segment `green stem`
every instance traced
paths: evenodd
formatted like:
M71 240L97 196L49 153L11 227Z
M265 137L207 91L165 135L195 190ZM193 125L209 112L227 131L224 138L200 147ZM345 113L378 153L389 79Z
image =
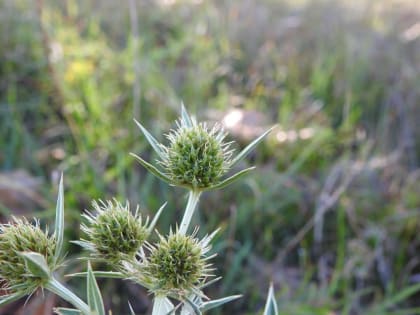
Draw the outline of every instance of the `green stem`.
M197 204L199 200L201 193L202 192L198 191L191 190L188 197L188 201L180 227L179 232L180 234L185 235L188 229Z
M156 295L154 299L153 306L152 315L165 315L170 313L173 309L174 308L170 301L168 300L166 296L162 295Z
M49 281L46 283L45 288L64 299L65 300L70 303L83 313L85 315L90 315L91 313L90 307L82 300L71 291L53 277L51 277Z

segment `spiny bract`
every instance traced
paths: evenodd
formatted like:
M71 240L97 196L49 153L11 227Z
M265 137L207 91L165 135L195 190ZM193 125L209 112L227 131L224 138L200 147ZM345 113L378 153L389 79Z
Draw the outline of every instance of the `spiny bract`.
M143 225L138 206L134 214L130 210L128 201L124 206L120 203L114 200L105 202L100 201L99 203L95 201L92 204L95 211L94 213L87 212L84 216L87 220L87 224L82 224L82 229L87 236L87 239L76 243L91 251L93 257L99 259L105 260L111 264L118 264L124 259L130 259L134 257L141 247L149 235L149 229L147 228L148 220Z
M21 292L27 294L31 293L44 284L46 280L32 274L26 266L24 258L20 254L24 252L34 252L43 255L51 271L56 269L54 255L56 247L56 241L54 237L50 237L40 228L38 220L33 225L25 219L12 218L14 222L7 224L0 225L0 278L5 280L5 289L15 292Z

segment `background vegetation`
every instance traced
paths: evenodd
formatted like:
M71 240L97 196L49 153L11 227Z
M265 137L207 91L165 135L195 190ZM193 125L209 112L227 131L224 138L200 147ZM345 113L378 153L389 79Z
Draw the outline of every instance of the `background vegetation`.
M0 6L0 207L3 221L11 214L41 216L46 224L53 222L57 174L65 172L67 239L79 238L80 214L94 198L129 200L151 214L165 201L170 202L159 226L164 230L177 222L186 201L183 191L167 187L135 163L128 153L135 152L153 158L153 154L133 122L134 116L156 135L169 130L178 114L181 100L200 120L223 121L238 146L268 126L278 123L279 127L251 158L258 168L252 175L226 189L205 194L195 221L204 235L222 222L222 230L214 245L218 273L225 278L207 291L210 296L243 293L245 297L212 314L257 314L261 312L270 280L275 286L281 314L299 315L364 314L420 314L420 127L420 6L415 0L301 1L276 0L212 1L10 0L1 0ZM138 314L145 314L151 306L148 293L129 282L101 281L107 306L116 314L126 314L128 298ZM0 314L49 314L55 297L40 294L31 298L24 311L19 308L23 302L0 310ZM75 259L80 249L73 244L67 250ZM70 273L80 267L76 260L66 267ZM68 284L83 289L83 284L73 280Z

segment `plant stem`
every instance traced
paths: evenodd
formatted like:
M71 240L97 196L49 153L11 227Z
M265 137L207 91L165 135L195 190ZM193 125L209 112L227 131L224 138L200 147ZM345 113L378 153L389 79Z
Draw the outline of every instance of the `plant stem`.
M90 315L91 313L90 307L82 300L71 291L53 277L51 277L49 281L46 283L45 288L57 295L59 296L70 303L83 313L85 315Z
M193 215L197 204L199 200L201 193L200 191L191 190L188 197L188 201L180 227L179 232L180 234L185 235L187 231Z
M174 307L173 306L166 296L162 295L156 295L154 299L153 306L152 315L165 315L172 311Z

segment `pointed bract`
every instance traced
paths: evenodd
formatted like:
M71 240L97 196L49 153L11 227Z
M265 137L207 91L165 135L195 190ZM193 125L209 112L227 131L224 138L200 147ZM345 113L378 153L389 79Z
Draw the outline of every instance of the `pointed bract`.
M63 178L63 174L61 174L59 185L57 201L56 208L56 212L54 236L56 240L56 248L54 256L55 263L58 264L61 258L63 251L64 227L65 229L64 220L64 199Z
M230 164L230 167L233 167L235 165L243 159L260 143L276 126L274 126L272 127L266 131L256 139L254 140L249 144L234 158L232 160Z
M278 308L277 303L275 299L273 286L271 283L267 297L266 303L263 315L278 315Z
M101 293L97 284L94 274L93 274L90 262L88 264L87 285L87 290L88 304L90 308L94 313L94 314L101 315L105 315L105 310L102 298Z

